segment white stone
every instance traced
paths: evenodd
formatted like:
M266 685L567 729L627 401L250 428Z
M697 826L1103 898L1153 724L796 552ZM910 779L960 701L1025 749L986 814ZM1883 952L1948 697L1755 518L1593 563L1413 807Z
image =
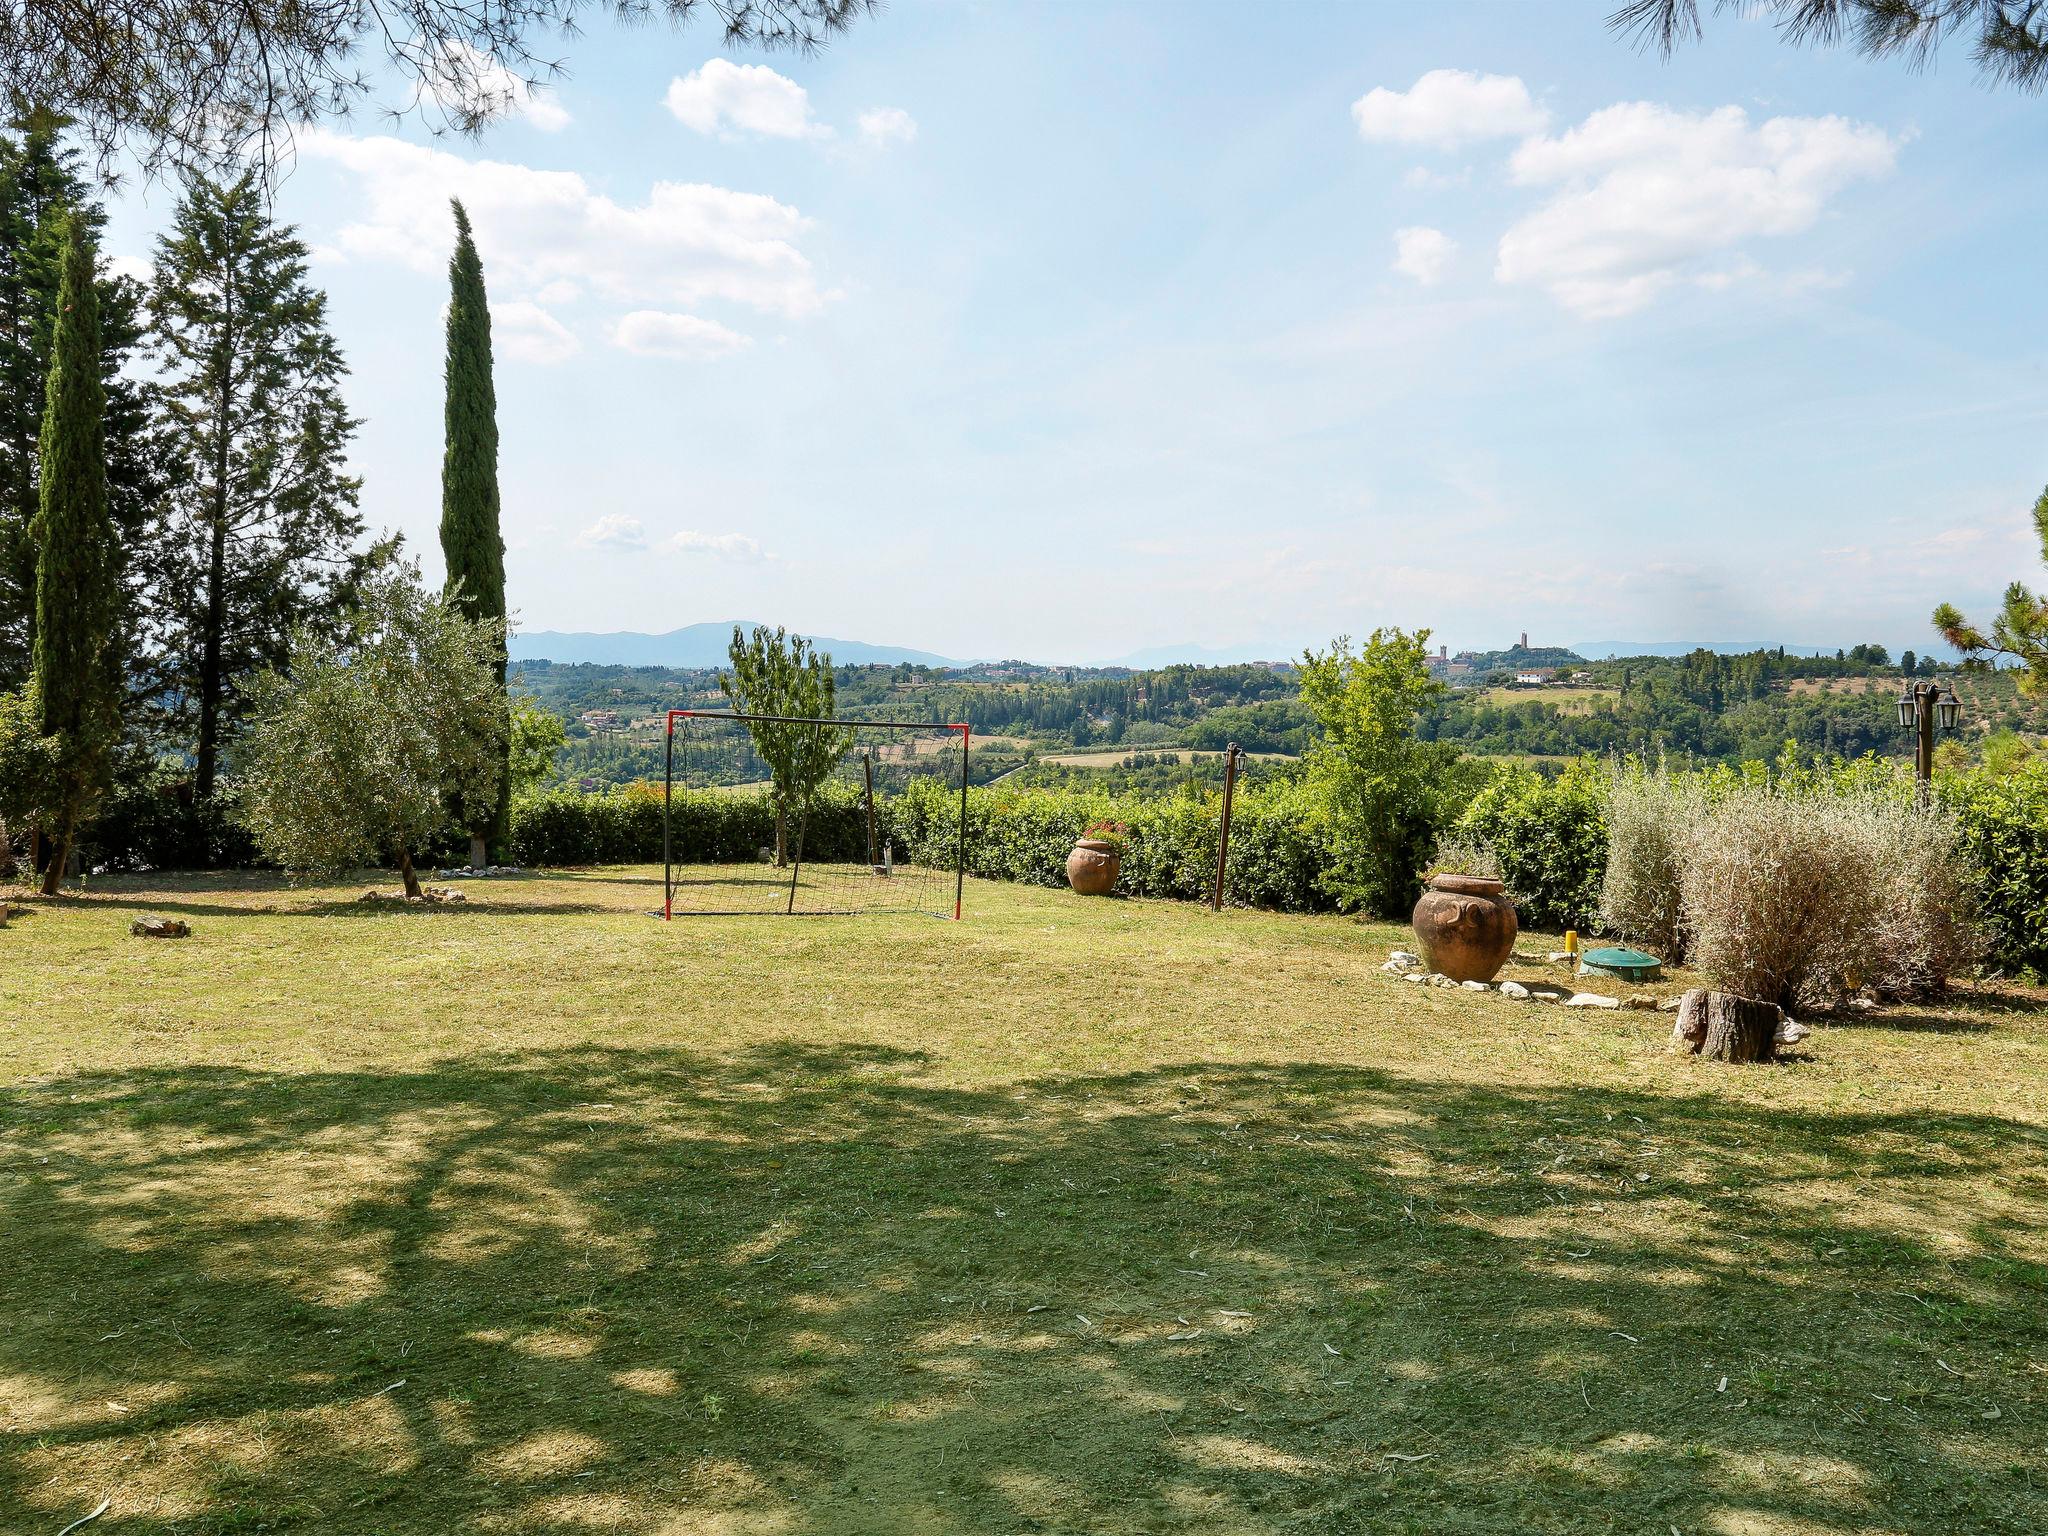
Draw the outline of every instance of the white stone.
M1549 952L1546 959L1552 964L1565 962L1574 958L1570 952L1566 951Z
M1418 972L1406 973L1403 979L1409 983L1418 984L1425 984L1430 979L1425 974Z
M1571 1007L1582 1007L1616 1009L1620 1007L1619 999L1611 996L1582 992L1578 992L1565 999L1565 1005Z
M1500 984L1499 990L1502 995L1517 1000L1529 1000L1531 996L1530 990L1520 983L1513 981L1505 981Z
M1419 968L1423 963L1419 956L1411 952L1397 949L1391 952L1387 964L1388 968L1404 970Z
M1467 980L1460 984L1463 989L1481 991L1492 991L1491 984L1483 981L1473 980Z
M1658 1009L1663 1012L1675 1013L1679 1010L1684 996L1680 994L1662 1000L1657 1003Z
M1788 1018L1781 1021L1776 1032L1776 1044L1781 1045L1795 1045L1807 1039L1812 1034L1811 1027Z

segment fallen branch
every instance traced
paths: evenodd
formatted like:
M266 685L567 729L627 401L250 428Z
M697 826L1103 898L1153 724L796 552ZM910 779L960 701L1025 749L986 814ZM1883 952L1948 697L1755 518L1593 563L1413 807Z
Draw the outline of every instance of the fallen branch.
M68 1536L106 1514L111 1508L111 1497L102 1500L99 1506L86 1515L68 1525L58 1532L56 1536Z

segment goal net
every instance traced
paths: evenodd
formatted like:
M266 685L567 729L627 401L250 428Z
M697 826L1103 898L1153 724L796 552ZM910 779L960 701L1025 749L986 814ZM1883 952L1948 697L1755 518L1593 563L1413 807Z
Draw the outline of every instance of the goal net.
M668 712L663 805L664 889L661 916L903 913L959 918L964 893L967 764L971 732L967 725L851 718L820 719L703 710ZM900 812L903 791L916 779L936 780L950 812L940 823L912 826ZM817 790L793 804L780 804L773 792L772 760L800 759L821 777Z

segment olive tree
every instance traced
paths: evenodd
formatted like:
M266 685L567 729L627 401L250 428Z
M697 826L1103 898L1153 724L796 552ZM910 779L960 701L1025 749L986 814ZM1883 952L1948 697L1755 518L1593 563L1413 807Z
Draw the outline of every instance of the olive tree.
M305 630L293 639L284 671L267 673L256 684L251 716L235 755L240 785L240 816L266 855L293 871L340 872L388 857L395 862L409 898L421 894L413 856L453 826L449 805L482 803L495 793L508 707L495 670L504 635L500 621L466 617L452 596L428 593L414 565L402 564L368 582L351 632L338 642Z

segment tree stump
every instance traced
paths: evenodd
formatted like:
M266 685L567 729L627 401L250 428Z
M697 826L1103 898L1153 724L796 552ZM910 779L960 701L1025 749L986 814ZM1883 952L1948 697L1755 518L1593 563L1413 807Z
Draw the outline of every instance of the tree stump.
M1776 1060L1778 1027L1784 1015L1777 1005L1732 995L1695 987L1682 997L1673 1036L1691 1051L1708 1059L1739 1063Z

